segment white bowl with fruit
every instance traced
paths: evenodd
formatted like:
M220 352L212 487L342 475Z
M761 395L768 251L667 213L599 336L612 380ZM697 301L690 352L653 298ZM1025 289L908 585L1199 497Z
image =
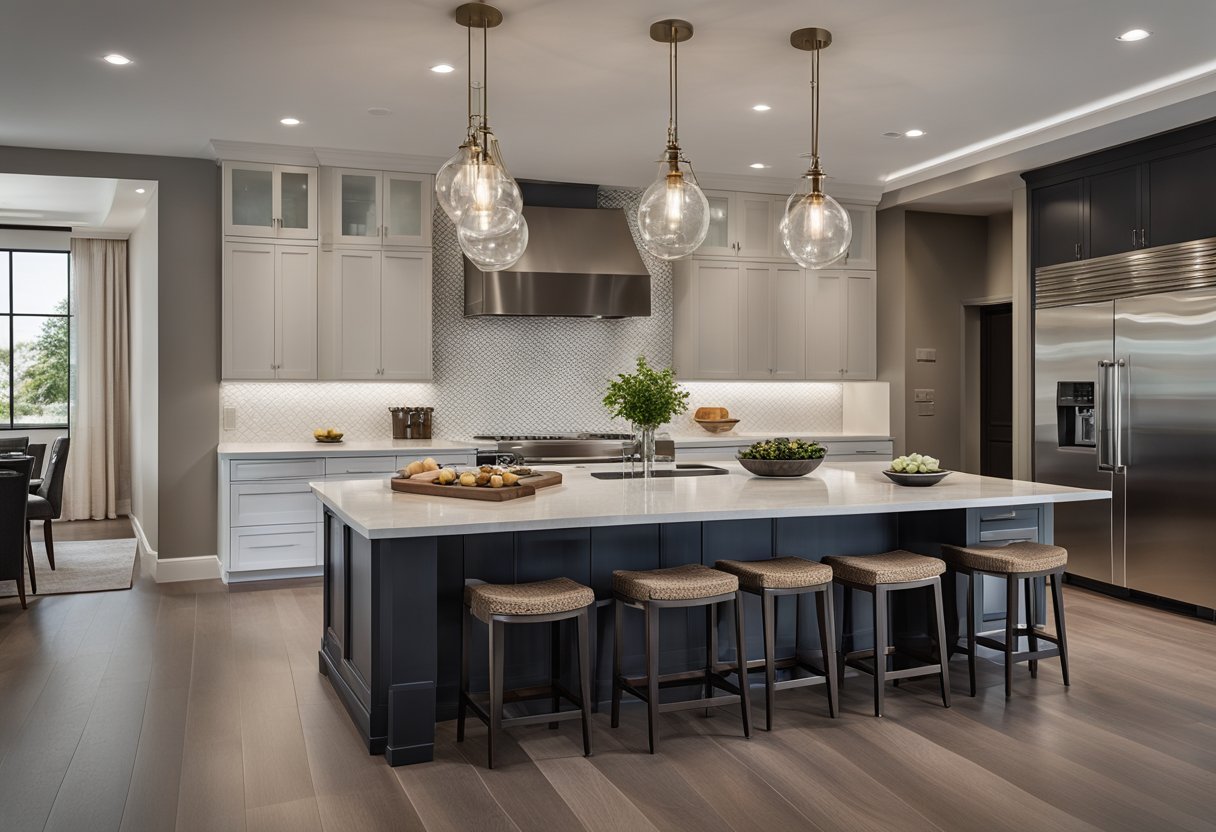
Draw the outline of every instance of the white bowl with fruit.
M882 472L896 484L906 486L931 486L941 481L951 472L940 468L940 462L937 458L917 453L898 457L892 461L889 469Z

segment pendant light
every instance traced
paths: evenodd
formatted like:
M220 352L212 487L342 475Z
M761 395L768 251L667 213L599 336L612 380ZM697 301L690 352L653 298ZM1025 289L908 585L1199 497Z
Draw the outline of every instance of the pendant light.
M502 24L502 12L484 2L462 4L454 13L456 22L467 29L469 78L468 93L468 117L466 138L455 155L444 164L436 175L435 190L439 204L456 225L458 241L464 254L483 271L494 271L512 266L526 250L528 236L527 225L522 213L522 195L516 182L510 175L503 161L500 146L488 122L488 30ZM474 84L472 78L472 33L475 28L482 29L482 81L478 94L478 111L474 112Z
M666 260L673 260L689 255L699 247L706 237L709 226L709 209L708 200L698 185L690 162L684 157L678 142L677 43L689 40L693 33L692 24L683 20L669 19L654 23L650 28L650 38L669 45L668 65L669 73L669 116L666 148L659 169L659 177L642 195L637 214L638 225L643 247L654 256Z
M826 267L843 256L848 249L852 238L851 220L846 210L823 190L824 173L820 165L819 146L819 53L831 44L832 36L828 30L820 28L806 28L792 32L790 38L791 45L798 49L811 52L811 143L810 166L803 178L803 188L789 197L780 227L782 241L788 253L801 267L814 269Z

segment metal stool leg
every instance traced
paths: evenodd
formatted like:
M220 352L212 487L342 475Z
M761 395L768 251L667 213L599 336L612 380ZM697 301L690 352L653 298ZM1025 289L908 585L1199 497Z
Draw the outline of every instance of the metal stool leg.
M556 713L560 710L561 700L559 693L559 689L561 670L561 638L560 621L555 621L550 624L550 670L551 700L552 712ZM559 729L559 723L555 721L547 725L552 730Z
M705 606L706 618L706 654L705 687L704 694L705 698L711 698L714 694L712 677L720 657L717 630L717 604L709 604ZM710 716L710 709L706 707L704 713L706 717Z
M876 717L882 716L887 660L887 590L879 585L873 592L874 650L874 712Z
M750 701L748 677L744 617L744 594L742 590L738 590L735 594L736 653L740 692L741 708L744 736L750 738L751 734L750 713Z
M950 697L950 687L948 670L949 652L946 641L945 616L941 584L939 580L934 580L933 589L936 617L938 658L941 668L940 673L941 693L944 707L949 708L951 704Z
M825 588L816 594L815 602L817 607L823 666L828 694L830 716L834 718L838 715L839 695L838 677L836 670L837 660L834 627L834 594L832 584L828 584Z
M1061 667L1063 683L1066 687L1070 685L1069 676L1068 657L1063 600L1061 593L1062 571L1054 573L1050 576L1052 593L1054 615L1059 644Z
M489 627L490 684L489 701L490 726L488 736L488 768L494 768L495 744L496 738L501 729L503 705L505 644L505 625L502 621L492 620Z
M1028 649L1036 652L1038 643L1035 634L1036 607L1035 600L1035 579L1028 577L1025 581L1025 590L1024 607L1028 632ZM1031 678L1037 678L1038 668L1038 659L1032 659L1028 661Z
M649 748L651 754L655 754L657 747L657 732L659 693L659 627L658 620L660 611L647 602L644 608L646 639L647 695Z
M764 647L765 673L765 688L766 730L772 732L772 725L776 676L775 635L775 595L765 591L761 596L762 608L762 623ZM741 644L739 648L740 659L744 667L740 675L745 683L747 678L745 650Z
M619 727L619 720L621 697L621 691L623 624L624 605L619 599L614 601L613 609L614 621L613 666L610 725L613 729Z
M465 730L467 710L467 698L469 694L469 689L471 637L470 610L462 605L462 646L460 691L458 697L457 730L457 742L463 742L465 735Z
M977 626L975 604L976 586L979 576L973 572L968 577L967 600L967 615L968 623L967 646L967 653L970 696L975 697L977 692L976 681L976 642Z
M591 692L591 629L589 615L589 608L585 608L577 615L578 647L578 657L584 752L585 756L592 756L592 743L590 730L592 693Z
M839 661L838 687L843 688L846 665L846 657L855 647L854 638L852 616L853 601L852 597L853 591L850 586L842 586L843 600L842 629L842 643Z
M1005 698L1010 698L1012 693L1013 657L1017 642L1016 627L1018 612L1018 581L1011 575L1007 575L1006 580L1006 617L1004 658L1005 668Z

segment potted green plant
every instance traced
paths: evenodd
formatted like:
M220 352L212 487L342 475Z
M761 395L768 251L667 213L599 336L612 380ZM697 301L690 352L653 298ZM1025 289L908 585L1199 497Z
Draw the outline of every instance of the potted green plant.
M655 456L655 432L658 427L671 421L674 417L687 411L688 392L680 387L671 368L659 369L650 366L644 356L639 356L634 374L620 374L610 382L603 402L613 416L630 421L639 435L644 476L650 476Z
M827 450L817 443L796 439L776 438L758 442L739 452L738 460L745 469L758 476L773 477L799 477L811 472L821 464Z

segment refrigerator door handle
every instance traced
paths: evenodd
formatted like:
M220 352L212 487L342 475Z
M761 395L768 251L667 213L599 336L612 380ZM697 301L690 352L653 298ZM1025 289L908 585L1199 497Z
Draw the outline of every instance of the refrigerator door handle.
M1114 379L1112 402L1112 410L1114 417L1112 423L1112 435L1114 471L1119 474L1126 470L1124 451L1125 410L1123 386L1123 378L1129 369L1127 360L1120 358L1111 365L1111 373Z
M1114 450L1112 438L1113 410L1110 394L1110 378L1113 361L1101 360L1098 365L1095 417L1097 467L1099 471L1112 472L1117 469L1113 461Z

